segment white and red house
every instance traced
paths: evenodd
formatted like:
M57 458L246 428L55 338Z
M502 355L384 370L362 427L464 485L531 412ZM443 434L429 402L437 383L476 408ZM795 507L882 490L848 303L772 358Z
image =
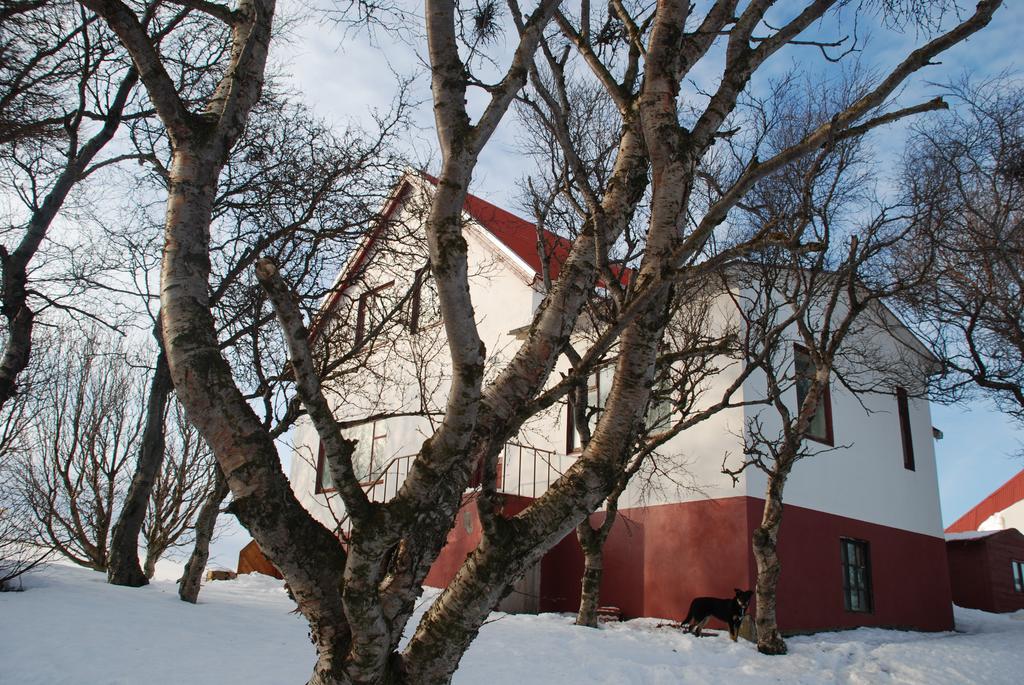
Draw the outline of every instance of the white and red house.
M822 405L821 442L842 447L799 462L788 482L779 551L783 566L777 609L780 627L791 632L874 625L940 630L952 628L951 599L928 403L898 391L854 396L834 386ZM687 431L662 448L686 461L691 488L681 489L669 482L643 493L631 486L620 500L619 518L606 545L602 604L617 606L623 615L682 619L693 596L730 596L734 587L752 588L755 576L750 534L760 519L766 482L761 472L745 471L736 482L720 472L726 455L742 455L742 433L753 407L725 411ZM391 303L408 310L398 321L406 330L373 352L385 373L368 373L363 384L326 388L342 419L409 410L444 399L445 358L442 337L423 277L426 251L416 245L419 209L431 191L430 180L411 175L399 182L380 224L346 266L313 328L315 337L329 326L344 327L353 340L365 335ZM536 226L472 195L465 203L464 232L469 248L471 290L480 334L495 365L516 346L521 329L528 324L544 293ZM527 507L574 460L573 437L564 403L530 421L503 454L499 487L506 493L508 514ZM403 416L368 423L350 434L360 439L355 461L372 499L385 500L397 490L430 427L429 417ZM583 557L572 534L556 546L519 585L508 605L522 610L571 611L577 608ZM329 528L345 528L344 510L324 472L317 435L307 422L297 427L291 481L300 501ZM434 586L447 583L479 538L480 526L470 494L427 581ZM568 248L568 242L549 233L543 235L553 279ZM388 231L403 233L408 255L378 248ZM712 384L725 388L739 370L727 365ZM761 392L756 375L742 385L742 392L751 397Z

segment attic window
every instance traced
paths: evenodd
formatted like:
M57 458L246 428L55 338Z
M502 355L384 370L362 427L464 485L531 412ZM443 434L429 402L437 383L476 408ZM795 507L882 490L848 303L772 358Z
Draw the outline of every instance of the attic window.
M354 345L358 346L363 343L364 338L371 329L382 321L383 308L382 297L382 292L394 285L394 281L387 283L368 290L359 295L358 300Z
M424 327L421 321L423 305L423 291L427 281L430 277L430 267L429 262L415 271L413 280L408 327L410 333L416 334Z
M826 383L819 397L815 413L811 420L806 433L806 437L830 446L834 444L830 391L829 384ZM814 382L816 370L807 349L798 344L794 344L795 383L796 387L798 409L802 406Z

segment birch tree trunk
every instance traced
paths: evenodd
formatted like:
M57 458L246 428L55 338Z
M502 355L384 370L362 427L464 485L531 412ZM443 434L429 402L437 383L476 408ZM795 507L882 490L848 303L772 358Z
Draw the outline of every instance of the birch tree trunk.
M193 551L184 569L182 577L179 582L179 597L183 601L195 604L200 590L202 577L209 557L209 547L212 540L221 505L229 491L228 484L220 469L215 468L215 485L199 513L195 523L195 542Z
M756 598L756 609L757 647L759 652L770 655L779 655L787 653L787 647L778 629L776 610L777 589L782 567L777 551L777 541L783 515L783 492L792 462L784 465L769 477L761 523L755 530L752 537L752 547L757 569Z
M147 548L145 558L142 569L147 582L152 579L155 574L155 566L157 562L166 550L162 550L154 548Z
M134 475L118 520L113 529L107 573L108 582L115 585L139 587L147 584L157 557L152 559L154 551L146 550L148 571L139 566L138 550L139 538L153 486L163 461L165 446L165 417L168 399L173 388L166 356L161 344L148 396L145 428Z
M600 590L603 577L603 548L615 520L616 514L614 509L607 512L604 520L598 528L593 528L587 517L576 528L577 537L584 554L584 572L582 577L580 603L575 624L588 627L598 627L598 611L600 604Z

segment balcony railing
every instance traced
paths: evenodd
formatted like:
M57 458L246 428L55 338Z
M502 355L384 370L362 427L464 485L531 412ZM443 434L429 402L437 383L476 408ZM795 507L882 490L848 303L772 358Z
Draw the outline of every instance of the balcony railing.
M504 447L498 461L497 491L507 494L535 498L543 494L550 485L561 476L566 464L566 457L553 451L523 445L519 443L509 442ZM416 454L396 457L387 462L372 481L365 483L363 487L368 499L373 502L386 502L395 496L405 482ZM338 522L337 531L346 540L351 531L351 522L346 512Z
M505 444L502 455L499 457L497 491L504 493L535 498L543 494L551 484L561 476L564 468L562 457L553 451L540 449L510 442Z

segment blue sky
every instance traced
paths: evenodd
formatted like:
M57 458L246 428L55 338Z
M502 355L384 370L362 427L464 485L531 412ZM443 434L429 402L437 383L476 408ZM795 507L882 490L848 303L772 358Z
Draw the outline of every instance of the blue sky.
M409 150L419 165L430 167L437 157L427 81L417 54L424 42L406 44L380 33L374 41L352 30L347 33L312 14L289 29L285 42L278 42L271 52L278 71L297 88L321 116L338 123L368 121L370 111L389 107L398 84L395 73L418 76L409 91L421 103L413 112L416 129L409 134ZM947 525L1023 467L1024 435L1015 430L1011 422L982 399L963 406L947 407L932 405L933 422L946 436L936 443L944 521ZM901 97L902 104L937 95L939 83L967 71L981 77L1007 72L1020 74L1022 65L1020 43L1024 20L1024 3L1010 0L983 32L943 55L942 64L925 69L913 78ZM515 182L526 170L516 145L516 126L508 116L481 157L474 179L473 192L502 206L515 209ZM900 35L875 27L860 59L882 69L925 40L910 33ZM789 48L776 57L780 69L800 63L821 64L813 48ZM893 129L876 138L883 154L893 154L901 148L904 129ZM821 35L835 35L835 28L826 24L817 28ZM861 21L859 29L862 37L872 21ZM414 20L420 21L420 5L414 5ZM967 11L973 9L973 0L961 3ZM284 6L287 12L297 0L289 0Z
M932 405L932 424L944 432L944 439L935 443L944 526L947 526L1024 467L1024 433L1016 429L1010 420L983 401L978 401L969 406L946 406Z

